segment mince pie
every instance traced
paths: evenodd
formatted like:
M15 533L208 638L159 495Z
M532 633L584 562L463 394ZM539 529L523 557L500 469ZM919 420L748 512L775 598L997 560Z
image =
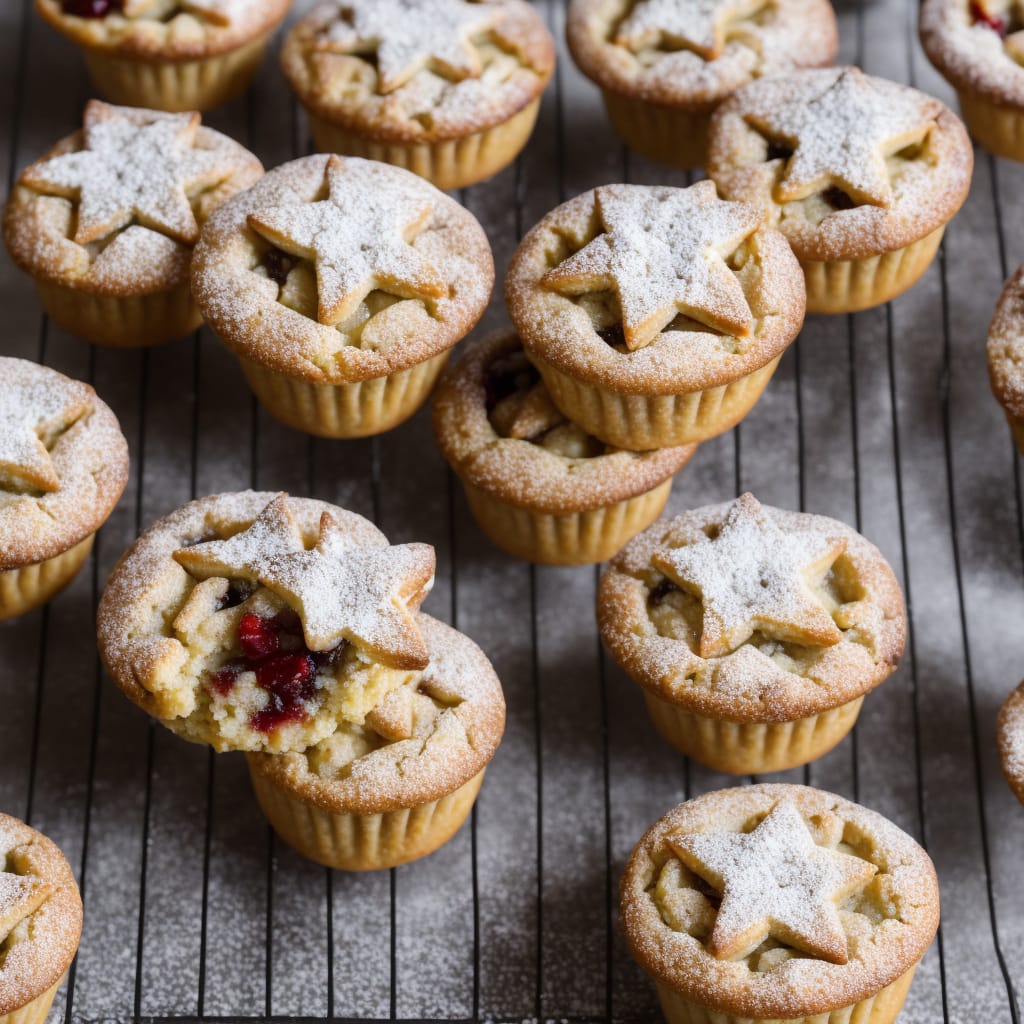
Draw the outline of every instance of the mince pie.
M998 741L1003 772L1011 788L1020 801L1024 804L1024 682L1007 698L1001 709L998 722Z
M1021 267L1006 284L998 302L994 316L989 328L987 347L989 374L993 392L1003 408L1018 450L1024 454L1024 267Z
M643 689L649 712L662 735L683 752L721 772L748 773L776 771L808 763L834 747L853 727L865 695L890 676L905 648L906 622L901 590L893 572L879 550L851 528L831 518L764 507L749 493L730 503L700 508L657 523L632 541L610 564L599 587L598 616L601 637L615 659Z
M22 172L8 202L4 220L4 238L14 262L32 277L45 310L62 328L96 343L117 346L153 345L197 329L202 320L189 289L189 265L203 222L223 201L251 185L263 174L262 166L253 155L223 134L201 126L199 113L175 114L108 105L94 99L86 105L83 130L62 140L49 153Z

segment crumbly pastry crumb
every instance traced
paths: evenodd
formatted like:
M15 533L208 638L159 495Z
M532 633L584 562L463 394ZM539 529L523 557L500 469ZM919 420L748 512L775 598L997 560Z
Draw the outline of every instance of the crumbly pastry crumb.
M494 281L493 258L484 232L470 212L409 171L356 158L319 155L293 161L270 172L251 189L224 205L207 223L193 260L192 283L199 306L216 333L238 354L272 370L316 382L340 384L380 377L417 365L450 348L472 328L486 306Z
M258 492L241 492L194 501L161 520L143 534L121 560L105 590L97 617L100 651L116 681L131 699L183 737L224 749L283 751L305 749L332 734L342 722L362 727L370 711L427 665L427 654L414 613L432 586L434 550L426 545L389 546L383 536L364 518L323 503Z
M82 904L73 874L61 851L48 839L16 818L0 813L0 1016L15 1012L54 987L65 973L77 950L82 924Z
M723 103L713 116L707 171L725 197L757 205L768 222L784 233L800 259L824 261L862 259L901 248L939 229L960 209L970 185L974 154L962 123L938 100L908 87L863 74L857 67L845 67L796 72L754 82Z
M16 569L57 556L91 535L109 516L124 489L128 476L128 447L113 413L89 386L33 362L12 358L0 358L0 570Z
M1011 788L1024 804L1024 682L1007 698L1001 709L998 726L998 740L1003 772Z
M696 111L711 111L720 101L753 79L802 67L815 67L831 63L837 48L836 20L830 4L821 0L685 0L571 0L567 28L570 49L584 73L603 88L649 102Z
M433 142L470 135L510 119L539 96L554 69L554 44L540 16L523 0L355 0L349 3L322 3L291 29L281 54L285 75L305 105L320 116L371 138L402 143Z
M441 451L463 479L511 504L557 515L604 507L649 491L677 472L697 449L693 444L641 453L618 450L597 440L570 421L554 406L539 375L526 358L516 333L502 330L473 345L443 379L434 398L434 429Z
M86 105L83 130L61 141L49 153L22 172L5 214L3 233L13 258L23 270L42 280L101 295L124 296L169 291L187 282L191 251L203 222L222 201L258 180L263 168L253 155L226 136L201 126L198 113L178 114L114 106L93 99Z
M931 860L914 840L878 814L829 793L794 785L758 785L710 793L677 807L649 829L634 850L621 884L623 923L629 947L643 968L674 993L712 1011L759 1019L801 1019L831 1012L870 998L914 968L932 940L938 925L939 892Z
M875 547L846 525L824 517L771 509L747 493L732 503L701 508L658 523L632 541L610 565L599 586L598 616L602 639L630 675L653 694L702 715L734 722L792 721L848 703L888 678L903 652L906 628L902 597L893 572Z

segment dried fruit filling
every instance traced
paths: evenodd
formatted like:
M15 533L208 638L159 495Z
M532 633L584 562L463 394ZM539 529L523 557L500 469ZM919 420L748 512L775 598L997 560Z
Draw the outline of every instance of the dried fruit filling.
M238 628L238 641L243 655L230 661L218 670L208 673L207 684L210 690L223 697L229 695L242 672L254 672L256 684L269 695L268 704L251 715L250 724L257 731L268 733L286 723L305 720L309 717L308 703L317 693L317 674L320 669L330 667L337 663L346 645L344 641L331 650L324 652L310 652L304 644L300 620L294 613L285 611L272 618L265 618L250 612L241 615Z
M981 0L971 0L970 7L970 13L973 24L982 24L1003 36L1007 33L1008 25L1007 20L988 11Z
M114 11L120 10L122 6L121 0L62 0L62 12L67 15L85 18L102 18Z

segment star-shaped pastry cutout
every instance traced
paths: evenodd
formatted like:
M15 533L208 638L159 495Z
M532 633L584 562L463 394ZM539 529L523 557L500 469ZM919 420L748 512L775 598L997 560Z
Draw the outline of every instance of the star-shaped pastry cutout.
M875 865L861 858L817 845L800 813L790 801L780 801L751 833L704 833L669 838L666 842L687 868L705 880L723 897L707 947L716 959L733 960L749 954L769 937L832 963L843 964L848 961L847 942L836 907L865 884L877 873Z
M571 296L612 289L619 298L626 347L631 351L648 345L680 313L722 332L743 338L751 333L753 316L740 283L725 261L761 223L760 213L749 204L719 200L713 182L704 181L686 189L624 185L599 186L594 195L597 214L604 232L543 276L542 286Z
M315 263L318 295L318 321L332 326L349 318L372 290L381 290L403 298L442 298L449 291L443 277L411 244L428 224L433 201L426 187L416 181L381 184L376 163L331 156L326 166L327 199L311 203L296 203L259 210L249 215L249 224L281 250Z
M255 7L258 0L122 0L121 11L126 18L133 19L147 17L156 20L168 21L182 11L193 14L197 14L218 25L227 25L247 9Z
M371 654L376 661L397 669L422 669L430 662L427 649L415 621L415 612L431 588L435 570L434 548L423 544L355 548L330 513L323 513L318 544L312 549L269 557L260 572L260 582L283 598L300 615L306 646L313 651L329 650L345 639Z
M224 540L204 542L174 551L173 557L190 575L199 580L217 577L258 581L260 569L267 559L280 554L304 550L302 535L288 507L287 494L281 492L265 508L248 528Z
M84 148L33 165L24 174L21 182L38 191L78 200L78 213L74 241L82 245L99 240L134 221L188 245L198 240L199 229L188 195L216 185L232 172L223 155L194 146L201 119L198 113L170 114L111 106L93 99L86 106L84 125Z
M33 876L16 874L0 870L0 944L4 941L13 929L23 920L36 911L50 894L50 888L43 880Z
M481 75L481 61L471 42L472 37L493 28L501 8L496 4L472 3L461 0L350 0L341 4L340 13L344 19L334 22L322 37L321 48L349 53L375 53L377 58L379 91L387 94L405 84L422 69L426 68L448 79L457 81Z
M668 48L693 50L706 60L713 60L721 56L725 48L727 28L730 22L753 15L766 5L767 0L640 0L620 25L614 40L616 44L628 47L635 52L648 47L658 45Z
M745 114L746 121L765 137L794 150L773 193L779 202L798 200L835 186L857 203L887 207L894 199L885 157L924 140L935 120L922 99L909 92L878 89L858 67L846 67L799 77L780 79L753 92L752 106ZM820 82L822 87L808 94L806 82ZM758 96L766 97L759 107Z
M829 613L808 587L811 582L821 579L846 547L846 539L809 528L786 533L767 514L753 495L745 493L732 504L716 537L655 554L652 564L672 581L699 598L704 608L699 653L702 658L722 657L736 649L757 630L777 640L812 646L832 646L843 637Z
M84 392L70 390L12 371L0 381L0 485L5 483L15 488L54 492L60 489L60 479L44 440L51 441L60 432L67 429L88 412L89 404Z

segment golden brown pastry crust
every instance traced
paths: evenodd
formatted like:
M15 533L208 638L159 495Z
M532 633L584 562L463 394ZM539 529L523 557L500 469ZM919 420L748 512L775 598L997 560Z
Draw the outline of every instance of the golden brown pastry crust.
M265 175L253 188L229 201L206 223L192 263L192 286L197 301L209 325L236 354L277 372L315 382L341 384L381 377L417 365L455 345L474 326L486 307L494 281L493 258L485 233L470 212L411 172L379 163L371 166L383 192L390 182L421 191L431 204L432 212L424 230L416 237L413 247L439 271L449 292L428 310L422 300L405 300L390 306L360 326L359 342L316 319L315 306L307 316L278 301L279 286L267 276L259 261L271 244L248 224L251 212L287 204L308 204L322 199L328 160L367 165L360 159L314 155L287 163ZM373 332L372 347L365 346Z
M58 142L50 151L22 172L4 212L4 237L12 259L23 271L40 280L101 296L128 297L171 291L188 282L192 245L136 223L117 229L97 244L81 245L73 237L78 201L39 191L24 180L53 157L82 150L85 142L82 130ZM254 155L225 135L201 126L196 135L196 148L217 153L233 170L218 185L189 198L195 218L200 227L219 205L257 181L263 174L262 165ZM140 121L148 117L167 117L162 112L107 107ZM110 245L129 231L135 239L121 250ZM106 106L90 100L90 106Z
M502 75L489 71L453 82L425 67L394 91L381 92L377 68L366 56L322 47L322 36L342 17L338 3L321 4L291 28L281 51L282 71L304 106L321 117L376 141L402 143L431 143L468 136L509 120L539 97L554 72L555 44L542 19L525 0L483 0L481 5L499 8L498 23L469 44L478 52L484 41Z
M1024 681L1009 696L1002 706L998 720L998 743L1003 773L1009 785L1022 804L1024 804Z
M696 635L675 638L661 633L651 615L651 596L666 577L651 564L653 559L676 548L702 542L717 532L736 503L702 507L657 523L630 542L610 564L600 582L597 613L601 637L615 659L636 682L656 696L700 715L732 722L783 722L801 719L850 702L883 682L892 672L904 650L906 634L904 606L898 581L878 549L846 524L824 517L761 506L769 521L790 536L817 534L845 539L845 549L831 570L839 598L828 612L843 636L836 643L818 646L763 644L764 652L754 642L758 634L723 656L699 657Z
M755 78L796 68L830 65L838 48L837 26L831 4L823 0L776 0L757 11L758 17L741 18L727 28L725 49L719 57L709 60L691 49L671 49L652 44L635 51L629 46L614 42L615 30L636 4L633 0L571 0L567 21L567 38L572 55L583 73L603 88L634 98L680 109L709 112L725 98Z
M500 683L487 657L468 637L422 613L417 618L432 661L419 675L415 687L444 696L433 722L406 739L393 739L345 764L342 772L336 776L329 770L320 775L315 769L320 751L316 746L303 752L247 755L250 769L297 799L332 813L377 814L434 801L458 789L480 773L493 758L504 732L505 706Z
M803 322L805 302L804 275L784 238L773 228L761 227L748 237L727 262L740 283L755 321L749 337L737 338L704 330L696 322L684 330L664 329L648 346L627 352L603 339L588 312L572 297L542 286L541 279L556 265L602 233L596 215L595 190L590 190L552 210L525 237L513 255L505 282L505 301L526 350L571 376L621 394L670 395L713 388L741 378L773 361L795 338ZM698 190L702 202L715 203L713 184L703 181L686 191ZM670 194L681 190L654 187L650 192Z
M998 301L993 319L989 328L987 344L988 365L991 384L994 394L1009 416L1018 419L1024 418L1024 265L1006 283Z
M33 876L45 887L46 897L27 919L31 927L31 935L18 935L19 927L14 928L15 939L6 946L0 969L0 1016L12 1013L26 1005L58 984L72 962L78 947L82 925L82 903L72 870L61 851L51 840L14 817L0 813L0 870L23 876ZM0 948L8 937L0 934Z
M879 814L830 793L795 785L757 785L711 792L674 808L645 833L629 858L620 886L623 926L631 952L645 970L683 998L715 1011L753 1019L805 1019L846 1007L875 994L916 966L932 941L939 923L939 893L933 865L924 850L909 836ZM876 865L879 871L867 888L872 904L882 909L875 918L853 911L839 913L850 945L850 960L840 965L800 954L763 972L746 959L718 960L708 952L703 941L666 923L657 904L656 879L668 861L676 859L667 843L670 837L698 833L747 831L783 799L796 807L819 845L838 835L854 854Z
M490 367L499 359L521 351L521 343L514 331L495 332L471 347L442 379L434 396L433 417L434 433L442 453L461 478L508 503L521 507L561 515L603 507L646 493L674 475L690 459L697 445L685 445L643 453L611 449L590 457L572 458L527 439L500 435L488 416L487 378Z
M53 439L49 452L60 486L54 491L12 490L0 486L0 570L16 569L61 555L94 533L109 517L127 484L129 468L128 446L114 414L89 385L69 378L49 368L24 360L0 357L0 388L41 388L66 396L68 405L82 408L82 413Z
M858 69L831 68L798 72L754 82L724 102L712 116L707 171L725 198L752 203L764 211L766 222L782 232L800 260L839 261L863 259L902 248L933 233L952 218L967 198L973 167L973 149L962 122L940 101L906 86L870 76L862 76L871 87L894 102L917 103L923 117L933 123L918 150L905 158L896 153L886 160L893 200L883 205L864 203L837 209L822 198L835 184L826 178L812 196L787 202L778 200L775 191L792 161L772 156L768 139L749 123L753 108L783 108L806 102L830 89L843 74L861 75Z
M119 12L113 12L102 18L85 18L64 14L60 0L35 0L36 10L47 23L79 45L112 57L162 61L191 61L219 55L239 48L259 36L271 32L286 15L292 0L242 0L238 14L225 21L182 9L169 18L148 16L129 17ZM167 4L157 4L161 10Z
M1019 30L1004 37L997 31L972 17L972 0L924 0L920 7L919 28L921 43L930 61L955 88L1005 107L1024 108L1024 39ZM1010 20L1011 0L985 0L984 9L995 17Z

